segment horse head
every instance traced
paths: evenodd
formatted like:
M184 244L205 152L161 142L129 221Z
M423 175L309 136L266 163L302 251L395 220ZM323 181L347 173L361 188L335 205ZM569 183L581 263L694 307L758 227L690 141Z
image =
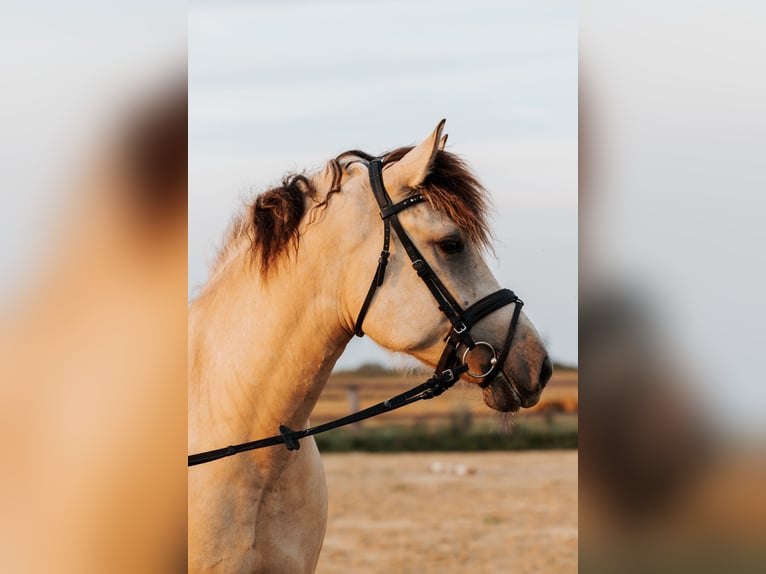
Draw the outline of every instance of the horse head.
M453 333L454 356L450 361L465 364L468 370L460 375L463 380L481 385L485 404L504 413L535 405L552 373L552 365L539 335L520 307L520 300L505 299L471 325L468 340L454 335L455 323L444 311L444 304L413 267L412 249L403 243L408 240L436 278L438 288L462 312L501 288L483 258L490 240L487 218L488 196L462 160L444 149L447 135L442 136L444 121L418 146L400 148L381 157L383 187L388 195L405 240L394 225L394 233L387 231L372 179L373 157L358 151L343 153L313 178L315 188L340 192L331 197L335 205L321 216L336 225L337 233L327 236L325 250L346 261L337 283L341 294L341 320L348 331L364 332L386 349L411 355L431 367L446 367L443 353L446 335ZM385 234L390 233L390 244L380 253ZM381 272L380 257L387 259ZM476 376L492 372L492 377ZM327 191L325 201L333 194Z

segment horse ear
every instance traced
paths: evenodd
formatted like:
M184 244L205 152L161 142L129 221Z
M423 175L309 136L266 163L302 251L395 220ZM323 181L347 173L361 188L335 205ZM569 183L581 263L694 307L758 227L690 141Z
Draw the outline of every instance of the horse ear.
M447 140L448 138L448 134L444 134L441 139L439 144L439 148L437 148L441 151L443 151L446 145Z
M383 171L384 185L391 195L395 195L399 190L416 188L422 183L428 174L437 152L440 148L442 141L446 141L446 137L442 139L441 134L445 124L446 120L442 119L432 134L411 150L400 160L387 166Z

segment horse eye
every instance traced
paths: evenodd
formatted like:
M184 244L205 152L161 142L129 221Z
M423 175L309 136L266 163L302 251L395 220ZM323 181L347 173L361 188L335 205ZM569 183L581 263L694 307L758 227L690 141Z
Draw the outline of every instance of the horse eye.
M439 248L446 254L454 254L462 252L464 249L464 245L462 241L455 239L448 239L438 243Z

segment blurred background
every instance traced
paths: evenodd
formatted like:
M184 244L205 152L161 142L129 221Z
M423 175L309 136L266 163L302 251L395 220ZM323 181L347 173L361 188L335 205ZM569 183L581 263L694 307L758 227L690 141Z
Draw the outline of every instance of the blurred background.
M176 572L185 570L186 446L186 201L187 173L186 3L151 2L109 3L75 0L68 2L4 2L0 22L0 189L0 451L3 455L0 491L0 572Z

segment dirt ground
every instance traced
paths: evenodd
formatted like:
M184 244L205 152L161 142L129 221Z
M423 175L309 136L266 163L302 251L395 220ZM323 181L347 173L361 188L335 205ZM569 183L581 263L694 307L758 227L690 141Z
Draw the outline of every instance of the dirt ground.
M323 454L329 493L329 513L327 531L317 570L317 574L354 573L376 574L519 573L575 573L577 569L577 451L526 451L520 452L466 453L370 454Z

